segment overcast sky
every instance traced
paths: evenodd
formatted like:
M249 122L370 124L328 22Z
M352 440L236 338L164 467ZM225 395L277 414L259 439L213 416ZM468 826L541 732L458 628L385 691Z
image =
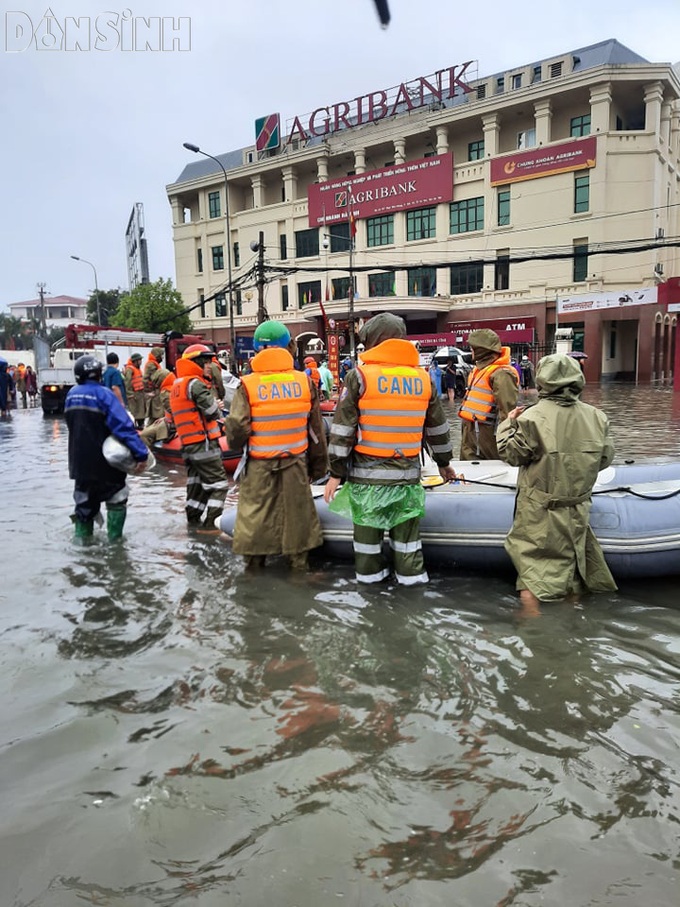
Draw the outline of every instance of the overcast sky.
M95 264L100 288L127 287L124 232L134 202L144 204L151 278L175 277L170 209L164 189L194 156L181 147L188 140L215 155L254 143L254 118L279 111L283 122L316 108L382 89L469 60L476 60L480 77L614 37L650 61L677 62L680 57L680 0L594 0L519 3L389 0L393 20L387 30L381 29L372 0L197 0L141 0L130 6L95 0L54 0L49 8L61 26L67 17L94 19L108 10L124 17L182 16L191 19L191 50L175 52L38 50L33 42L24 50L32 27L42 39L46 1L14 0L2 10L2 46L0 50L0 114L2 126L2 192L5 214L0 251L0 311L12 302L35 298L37 281L44 282L50 295L86 296L94 287L92 268L69 259L74 254ZM104 34L111 49L117 36L111 29ZM24 25L23 37L16 32L17 23Z

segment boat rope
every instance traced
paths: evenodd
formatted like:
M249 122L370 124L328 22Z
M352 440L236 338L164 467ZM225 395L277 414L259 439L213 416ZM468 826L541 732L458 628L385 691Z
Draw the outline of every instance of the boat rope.
M656 500L660 501L672 498L680 494L680 488L662 495L646 494L634 491L630 486L622 486L620 487L604 489L592 492L593 495L603 494L607 494L615 492L624 492L645 500Z
M663 501L674 497L680 495L680 488L662 495L652 494L646 494L635 491L629 486L620 486L612 488L606 488L599 490L594 490L591 494L595 495L610 494L616 492L627 493L635 497L647 500ZM517 485L506 484L466 478L461 474L456 482L452 483L472 484L517 491Z

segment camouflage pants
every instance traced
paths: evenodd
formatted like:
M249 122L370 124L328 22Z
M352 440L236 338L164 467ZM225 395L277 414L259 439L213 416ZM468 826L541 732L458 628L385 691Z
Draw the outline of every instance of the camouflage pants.
M389 542L392 554L395 576L398 582L405 585L428 582L428 575L424 567L424 561L419 533L420 518L415 518L401 523L389 530ZM354 556L357 581L364 583L378 583L389 576L389 566L382 553L382 545L384 530L354 524Z
M187 471L187 481L185 511L189 524L203 523L212 529L214 522L222 513L228 485L228 480L222 463L221 452L218 448L205 450L195 453L185 453L185 463Z

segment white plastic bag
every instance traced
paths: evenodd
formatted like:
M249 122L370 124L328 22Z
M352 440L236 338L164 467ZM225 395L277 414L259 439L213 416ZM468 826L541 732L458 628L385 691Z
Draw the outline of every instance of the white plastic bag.
M120 442L115 436L111 435L104 440L102 447L102 452L109 465L126 473L130 474L134 473L138 463L134 458L128 447ZM153 454L149 452L147 463L147 468L155 466L155 458Z

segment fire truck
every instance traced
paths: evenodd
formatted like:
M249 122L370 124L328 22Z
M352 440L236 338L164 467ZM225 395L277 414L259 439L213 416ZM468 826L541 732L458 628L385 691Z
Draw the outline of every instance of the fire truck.
M146 359L152 347L161 347L164 351L164 363L171 371L186 348L193 343L204 343L211 348L215 348L213 343L205 341L202 336L171 331L164 333L152 333L123 328L106 328L92 325L70 324L65 331L64 346L56 349L53 354L51 367L40 369L38 376L42 409L45 414L63 413L66 395L75 382L73 368L76 359L85 354L95 355L106 368L107 353L116 352L122 368L133 353L138 352Z

